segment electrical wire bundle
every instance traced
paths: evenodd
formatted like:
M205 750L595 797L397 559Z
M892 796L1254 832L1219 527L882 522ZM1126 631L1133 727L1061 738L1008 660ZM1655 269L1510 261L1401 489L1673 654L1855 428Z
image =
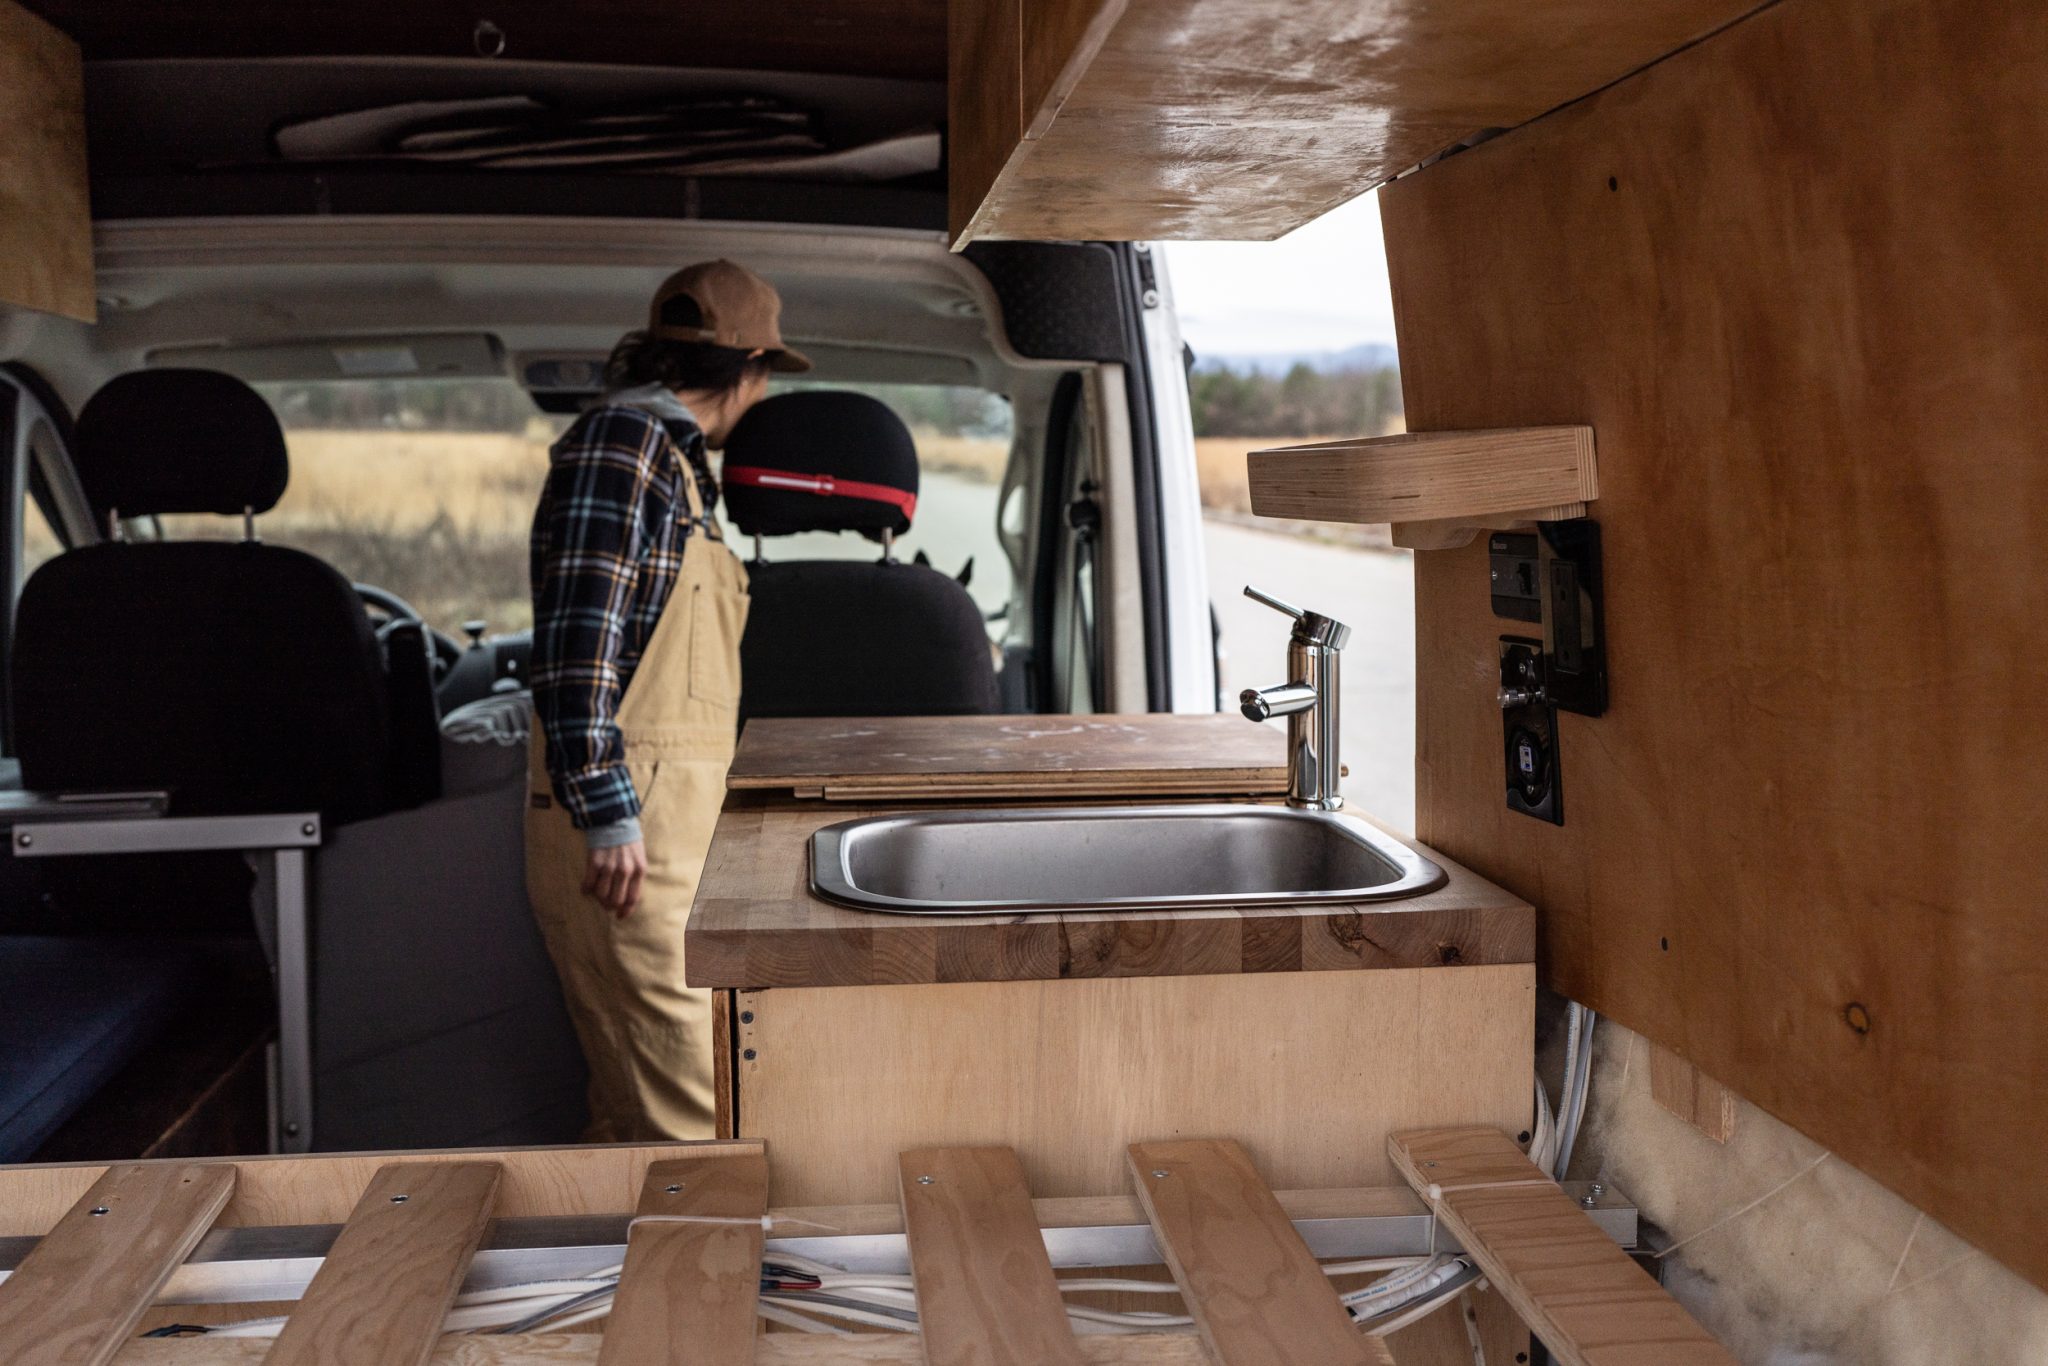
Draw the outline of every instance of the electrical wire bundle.
M765 1319L813 1333L848 1334L854 1326L915 1334L920 1329L912 1277L900 1274L847 1272L801 1257L780 1255L763 1265L758 1313ZM443 1327L446 1332L509 1334L563 1329L609 1315L623 1267L610 1267L586 1277L514 1285L459 1295ZM1441 1254L1432 1256L1376 1258L1326 1264L1323 1269L1330 1277L1391 1272L1369 1286L1343 1293L1340 1298L1364 1332L1378 1336L1394 1332L1447 1304L1480 1278L1478 1270L1464 1257ZM1184 1315L1153 1311L1116 1311L1070 1304L1067 1311L1077 1333L1136 1333L1193 1330L1193 1319ZM1077 1277L1060 1282L1062 1293L1114 1292L1176 1294L1173 1282L1102 1277ZM260 1338L276 1337L286 1321L281 1315L207 1328L181 1324L158 1333Z

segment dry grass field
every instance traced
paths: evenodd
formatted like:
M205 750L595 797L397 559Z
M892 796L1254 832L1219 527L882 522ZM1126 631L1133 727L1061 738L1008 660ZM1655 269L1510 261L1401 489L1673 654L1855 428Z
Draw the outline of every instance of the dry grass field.
M432 431L291 429L287 434L292 460L291 485L277 508L258 521L265 540L300 548L327 560L353 579L384 587L411 602L431 623L451 632L465 619L484 618L495 631L529 627L527 543L532 512L557 426L538 418L519 434ZM1246 452L1296 438L1201 438L1195 445L1204 507L1227 515L1250 512L1244 460ZM918 447L924 469L990 484L1000 480L1008 455L1008 442L919 432ZM240 534L231 518L170 518L172 535L225 537Z
M285 497L257 526L265 540L302 549L333 564L352 579L386 588L404 598L439 628L452 632L463 619L484 618L494 631L523 629L531 625L527 548L531 519L557 427L538 418L522 433L294 429L287 432L293 471ZM925 468L992 482L1000 478L1008 447L1002 442L919 433L918 444ZM239 534L227 519L173 518L173 535L216 536Z

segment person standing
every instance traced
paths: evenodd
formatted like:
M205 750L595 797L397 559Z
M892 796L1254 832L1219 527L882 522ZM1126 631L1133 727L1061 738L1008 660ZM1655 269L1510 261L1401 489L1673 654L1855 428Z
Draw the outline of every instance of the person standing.
M770 371L807 371L810 361L781 342L779 297L769 284L743 267L723 260L687 267L657 289L646 328L623 337L606 364L607 394L556 442L531 533L534 723L526 843L529 898L558 972L590 1072L590 1142L712 1138L714 1114L710 991L685 988L683 928L704 865L736 739L740 640L748 608L747 575L712 520L718 489L706 456L765 392Z

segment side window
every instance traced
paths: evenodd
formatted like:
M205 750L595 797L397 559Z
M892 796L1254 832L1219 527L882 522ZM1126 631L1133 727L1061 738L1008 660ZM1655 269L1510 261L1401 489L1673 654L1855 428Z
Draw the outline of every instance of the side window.
M46 517L38 500L30 496L23 505L21 552L17 583L24 585L37 568L64 549L64 545Z

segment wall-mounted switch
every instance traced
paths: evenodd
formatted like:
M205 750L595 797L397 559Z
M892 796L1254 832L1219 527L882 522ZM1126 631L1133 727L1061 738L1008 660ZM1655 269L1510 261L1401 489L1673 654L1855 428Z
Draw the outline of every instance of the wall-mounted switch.
M1607 684L1604 647L1602 566L1600 528L1596 521L1585 518L1540 524L1538 580L1541 586L1545 690L1551 702L1559 709L1592 716L1600 715L1607 707Z
M1534 623L1542 621L1542 603L1539 588L1539 560L1538 537L1530 533L1492 532L1489 536L1489 569L1492 610L1495 616Z

